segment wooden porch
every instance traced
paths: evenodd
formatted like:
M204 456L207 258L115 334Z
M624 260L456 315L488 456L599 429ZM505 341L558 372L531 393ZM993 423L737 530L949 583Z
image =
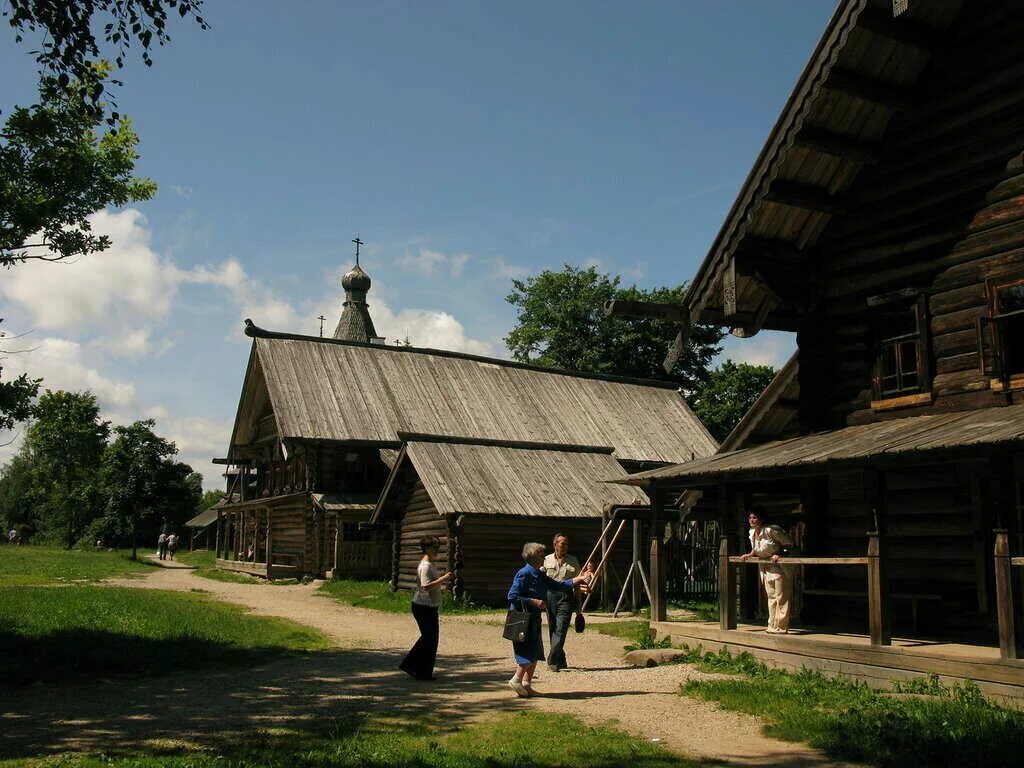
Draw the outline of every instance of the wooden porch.
M748 652L769 666L793 670L805 668L832 675L840 674L862 680L874 688L888 688L893 681L934 674L947 684L961 684L969 680L975 682L987 696L1024 709L1024 661L1001 659L999 647L962 643L893 637L889 646L872 645L867 634L837 632L833 629L804 628L792 630L786 635L769 635L762 625L740 623L734 630L722 630L717 622L660 621L651 623L660 638L670 636L674 645L699 646L708 651L717 651L727 647L733 654Z

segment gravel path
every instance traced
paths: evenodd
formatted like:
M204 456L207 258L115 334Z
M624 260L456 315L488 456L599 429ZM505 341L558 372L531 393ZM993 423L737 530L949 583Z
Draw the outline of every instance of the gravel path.
M395 668L417 635L412 617L341 605L317 593L314 585L274 586L205 580L184 567L158 569L144 579L118 582L131 587L207 592L216 598L247 606L256 614L284 617L321 630L334 640L336 651L287 657L260 667L198 672L142 682L102 681L85 686L29 689L12 702L0 702L0 749L8 757L76 749L105 750L173 741L200 747L228 735L356 712L403 714L427 710L439 713L453 726L524 708L572 713L592 723L613 722L636 735L660 740L677 752L729 765L790 767L840 765L807 746L764 737L758 719L718 709L714 704L678 696L679 687L685 680L708 677L684 664L637 670L622 665L622 640L591 631L571 636L567 648L572 669L554 674L542 667L534 683L539 696L521 701L505 685L513 667L508 644L500 638L500 616L442 616L437 682L417 684Z

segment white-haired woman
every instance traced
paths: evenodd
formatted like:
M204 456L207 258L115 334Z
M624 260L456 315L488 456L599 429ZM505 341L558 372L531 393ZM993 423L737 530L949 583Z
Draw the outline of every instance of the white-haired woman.
M512 642L517 669L509 684L519 697L529 697L532 692L531 684L538 660L545 659L541 628L541 614L546 606L547 591L570 591L576 586L589 583L592 571L589 564L579 576L561 581L552 580L542 569L545 555L544 544L531 542L524 545L521 555L526 564L516 573L507 596L510 608L529 611L530 615L529 629L523 642Z

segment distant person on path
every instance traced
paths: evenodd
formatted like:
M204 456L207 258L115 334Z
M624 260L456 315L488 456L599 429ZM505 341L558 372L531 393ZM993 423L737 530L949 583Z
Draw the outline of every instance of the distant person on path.
M11 544L18 545L21 543L19 534L16 528L12 527L8 534L8 542Z
M172 533L168 535L166 542L167 552L170 560L173 560L178 546L178 536Z
M439 637L439 609L442 599L442 586L452 578L452 572L441 573L432 560L437 557L440 547L440 539L435 536L428 536L421 539L420 546L422 557L417 569L417 587L412 598L411 609L421 635L398 667L417 680L433 680Z
M556 673L568 666L564 650L564 646L577 601L575 591L549 590L546 597L550 648L547 658L548 669ZM553 540L553 552L544 558L543 569L547 576L559 583L574 577L580 573L580 565L577 558L568 554L569 542L565 534L557 533Z
M790 617L789 606L792 589L792 576L786 572L785 566L778 564L784 549L793 545L792 539L780 526L767 524L764 508L760 506L754 506L747 517L750 527L749 535L752 551L741 556L742 561L756 558L762 562L759 566L759 577L767 596L769 614L767 632L774 634L788 634Z
M161 560L165 559L167 548L167 533L161 532L158 538L157 556Z
M523 546L522 557L526 564L516 573L507 595L510 609L525 610L531 615L526 639L521 642L513 641L513 650L517 668L508 685L521 697L532 696L532 681L538 660L544 658L541 623L541 613L546 607L546 598L549 591L570 592L577 586L589 583L591 572L589 568L579 575L557 582L544 573L545 549L543 544L530 542Z

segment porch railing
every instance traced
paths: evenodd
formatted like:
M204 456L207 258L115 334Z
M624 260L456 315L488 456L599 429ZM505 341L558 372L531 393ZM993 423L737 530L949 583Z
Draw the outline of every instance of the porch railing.
M888 587L884 572L884 562L881 556L881 535L876 531L868 533L867 555L863 557L786 557L778 559L779 564L785 566L849 566L866 568L869 629L871 645L891 645L891 637L888 604ZM742 558L738 556L730 556L728 538L723 537L720 542L719 563L719 585L720 628L724 630L737 629L736 600L738 566L764 564L763 560Z
M1012 584L1014 567L1024 567L1024 557L1010 557L1010 551L1008 530L998 528L995 532L995 544L994 553L996 596L999 633L1000 656L1004 659L1018 659L1018 649L1015 624L1015 607Z

